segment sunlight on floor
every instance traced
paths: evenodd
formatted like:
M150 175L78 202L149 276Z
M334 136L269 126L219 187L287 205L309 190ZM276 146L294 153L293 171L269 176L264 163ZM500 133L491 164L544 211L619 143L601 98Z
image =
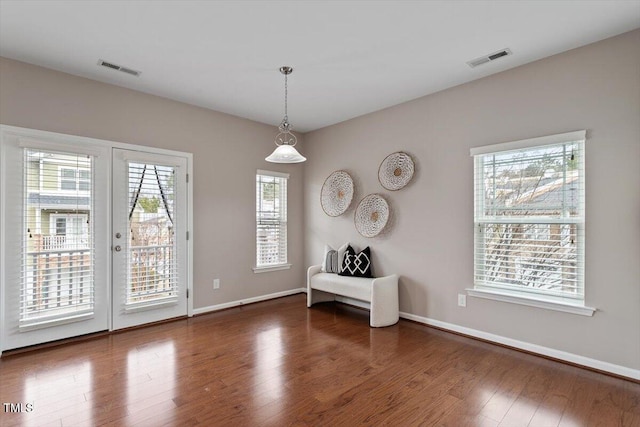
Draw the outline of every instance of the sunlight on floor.
M283 357L283 346L280 326L259 333L256 338L256 365L254 379L254 389L253 398L255 407L263 407L264 411L260 412L262 420L256 420L257 422L264 421L264 419L278 414L282 408L282 400L284 396L284 380L282 371Z
M156 400L149 397L169 391L173 393L176 382L176 366L175 345L173 341L166 342L149 344L138 347L129 351L127 355L127 384L126 389L128 414L132 415L153 409L154 410L168 411L167 417L176 408L173 400L166 400L162 408L148 406Z
M60 366L42 369L35 375L25 378L23 399L22 403L31 403L33 412L23 412L21 416L24 426L40 426L46 420L56 420L64 417L78 421L89 420L93 419L93 407L86 399L86 394L93 389L93 367L90 360L75 360L69 363Z

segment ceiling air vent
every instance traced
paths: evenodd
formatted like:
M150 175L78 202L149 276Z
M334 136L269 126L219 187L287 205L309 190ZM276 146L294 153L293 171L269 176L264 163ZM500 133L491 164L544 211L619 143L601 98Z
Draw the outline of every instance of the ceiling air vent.
M138 71L125 67L105 61L100 59L98 62L98 65L113 69L119 71L138 77L141 73L142 72Z
M483 56L467 62L467 63L472 69L478 66L498 59L502 57L507 56L512 54L511 49L506 48L499 51Z

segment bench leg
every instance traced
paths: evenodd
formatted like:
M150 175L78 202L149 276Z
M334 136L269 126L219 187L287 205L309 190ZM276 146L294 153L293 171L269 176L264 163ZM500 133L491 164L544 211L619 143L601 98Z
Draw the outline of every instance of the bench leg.
M398 279L396 275L375 279L372 285L371 301L370 322L370 327L380 327L391 326L399 321Z

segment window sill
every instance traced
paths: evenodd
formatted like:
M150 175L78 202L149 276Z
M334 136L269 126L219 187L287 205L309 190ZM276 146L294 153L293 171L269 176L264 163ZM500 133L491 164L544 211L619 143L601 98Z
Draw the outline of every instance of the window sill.
M546 299L543 297L536 298L514 294L515 293L502 292L495 290L466 288L468 295L474 297L493 300L552 310L587 316L592 316L597 309L595 308L569 302Z
M285 264L272 265L268 266L254 267L252 268L254 273L263 273L282 270L290 269L291 265L291 264L287 263Z

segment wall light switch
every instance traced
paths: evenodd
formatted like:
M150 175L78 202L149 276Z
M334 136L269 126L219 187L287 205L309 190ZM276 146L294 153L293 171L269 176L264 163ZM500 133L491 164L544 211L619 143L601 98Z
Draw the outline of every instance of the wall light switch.
M213 289L219 289L220 287L220 279L214 279L213 284Z
M458 294L458 306L462 307L466 307L466 295L462 294Z

